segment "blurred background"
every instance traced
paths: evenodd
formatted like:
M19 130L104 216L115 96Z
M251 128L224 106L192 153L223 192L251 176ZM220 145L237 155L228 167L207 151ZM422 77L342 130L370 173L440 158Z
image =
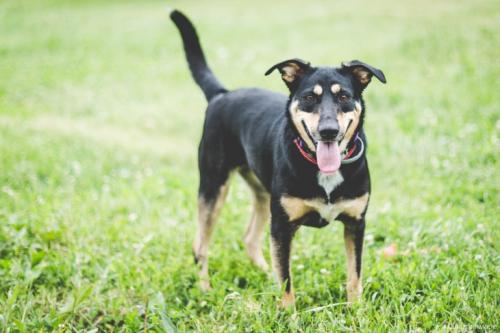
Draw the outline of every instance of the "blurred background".
M500 4L496 1L262 1L6 1L0 1L0 322L5 331L173 331L175 326L181 331L327 331L338 329L432 330L452 324L462 328L498 325L498 224L499 150ZM240 241L250 214L249 193L240 180L236 178L214 237L211 266L215 290L206 296L197 290L190 246L196 224L197 152L206 101L190 77L178 32L167 16L173 7L182 11L194 21L211 68L228 89L257 86L287 93L278 75L264 77L264 72L278 61L298 56L316 65L338 65L345 60L359 59L385 71L388 85L373 81L366 90L368 155L374 187L369 210L365 262L365 303L357 308L329 307L312 316L309 309L344 301L345 260L340 226L301 230L295 243L294 274L298 297L298 315L283 318L275 306L276 288L271 278L251 267ZM394 249L389 258L383 258L385 248Z

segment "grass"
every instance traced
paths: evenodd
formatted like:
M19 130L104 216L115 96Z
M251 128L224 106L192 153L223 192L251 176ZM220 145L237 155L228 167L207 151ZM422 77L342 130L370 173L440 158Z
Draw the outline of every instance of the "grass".
M186 332L278 332L385 331L440 332L497 331L500 317L499 250L499 147L500 7L497 1L357 1L333 4L329 1L299 3L281 2L172 1L168 5L188 12L198 27L212 68L227 87L258 86L286 92L278 77L263 77L265 69L280 60L297 56L318 64L336 64L356 57L385 70L389 85L374 83L366 91L370 165L374 187L369 211L365 258L363 302L349 309L345 304L345 258L340 224L319 230L303 228L294 242L293 270L297 292L297 309L283 312L276 307L280 292L271 278L250 265L241 241L250 212L249 194L241 180L235 178L211 248L212 293L202 294L197 287L190 247L195 228L197 179L196 152L206 102L189 77L178 35L167 15L164 2L70 1L6 1L0 2L0 326L3 332ZM380 251L393 243L398 247L398 256L385 260Z

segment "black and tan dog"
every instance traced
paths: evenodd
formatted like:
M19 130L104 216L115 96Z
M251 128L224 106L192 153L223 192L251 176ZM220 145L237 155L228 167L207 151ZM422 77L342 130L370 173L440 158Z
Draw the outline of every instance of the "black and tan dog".
M336 219L343 222L348 271L347 284L348 301L355 301L362 294L361 263L366 211L370 193L370 179L366 156L366 139L363 127L365 109L362 93L373 76L385 83L384 74L378 69L359 61L344 62L340 67L314 67L299 59L286 60L271 67L266 75L277 69L290 91L289 98L281 94L257 88L241 89L229 91L222 86L208 67L193 25L182 13L173 10L171 17L180 31L190 69L195 81L202 89L208 101L203 133L199 148L199 167L200 177L198 211L199 225L193 248L196 261L201 265L200 277L202 289L210 289L208 270L208 248L214 225L227 193L230 173L236 169L248 183L254 194L254 211L244 239L249 256L258 267L268 269L262 250L262 237L270 212L271 220L271 251L273 268L280 282L285 284L282 305L286 306L294 303L290 266L291 239L301 225L321 228Z

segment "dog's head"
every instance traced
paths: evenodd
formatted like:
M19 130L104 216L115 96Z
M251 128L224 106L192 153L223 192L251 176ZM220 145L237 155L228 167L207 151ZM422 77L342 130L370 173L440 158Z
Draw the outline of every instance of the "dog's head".
M271 67L266 73L267 76L277 68L280 72L283 80L290 90L289 117L303 141L307 144L309 149L316 152L319 167L322 172L329 173L337 171L340 166L340 155L358 129L362 122L363 112L362 92L370 82L373 75L385 84L386 80L382 71L369 65L357 60L342 63L342 67L315 67L299 59L291 59L279 63Z

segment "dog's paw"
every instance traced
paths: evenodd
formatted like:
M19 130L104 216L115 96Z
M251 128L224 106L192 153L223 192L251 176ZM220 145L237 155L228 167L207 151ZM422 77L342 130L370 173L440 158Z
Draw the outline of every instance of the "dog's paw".
M253 264L265 272L268 272L269 270L269 266L267 262L262 255L259 256L251 257L251 260Z
M265 272L269 271L269 266L266 260L265 259L261 249L253 245L252 243L246 241L245 240L247 253L250 258L252 263L259 268Z
M360 302L363 289L361 285L359 284L352 286L347 285L347 298L349 305L351 305L355 303Z
M286 293L283 295L279 305L281 307L279 308L287 309L293 307L295 304L295 296L293 292L289 292L291 293Z
M208 292L212 290L212 288L210 282L207 280L200 280L200 287L203 292Z

